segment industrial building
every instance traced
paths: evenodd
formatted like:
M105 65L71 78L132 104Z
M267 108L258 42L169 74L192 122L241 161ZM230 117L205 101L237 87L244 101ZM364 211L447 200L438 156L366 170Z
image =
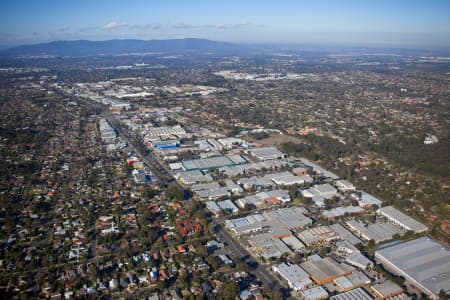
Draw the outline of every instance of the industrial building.
M205 174L198 170L193 170L191 171L182 171L176 174L175 173L175 178L177 178L181 183L191 185L189 184L194 184L204 182L209 182L213 181L213 177L209 174Z
M330 199L333 197L338 195L336 188L327 183L325 184L319 184L307 189L303 190L301 190L301 193L303 197L308 198L321 197L325 199Z
M363 239L367 241L374 240L375 243L379 243L388 240L392 239L396 235L402 235L406 232L403 229L391 223L386 223L388 222L382 223L379 222L375 223L367 224L354 220L350 220L346 222L347 226L359 236L363 238Z
M283 208L271 211L267 211L262 214L254 214L241 218L225 220L225 224L227 227L238 235L253 233L263 230L270 233L273 237L280 238L287 237L292 235L290 230L309 225L312 223L312 220L304 215L305 210L303 208L295 207Z
M277 265L272 266L272 270L277 274L285 281L288 283L289 287L295 291L299 291L304 289L309 286L313 283L308 274L296 264L281 263Z
M245 159L238 155L239 156L215 156L203 158L189 160L185 160L181 162L184 170L209 170L218 168L226 166L231 166L246 163Z
M243 208L248 204L253 205L260 207L268 203L271 204L286 203L292 200L289 195L289 193L285 190L276 189L278 190L273 190L265 192L258 193L254 195L250 195L236 200L237 205Z
M438 299L441 291L450 292L450 249L430 238L426 237L422 237L417 239L402 243L375 251L375 259L384 266L389 271L401 276L425 293L432 299Z
M304 230L297 233L297 237L307 245L321 244L325 244L331 242L331 241L340 238L337 234L331 227L327 226L320 226L313 228Z
M259 160L263 161L276 159L280 159L285 157L285 155L276 148L274 147L264 147L260 148L253 148L248 150L248 152Z
M219 171L225 175L225 176L232 177L243 175L247 173L264 169L267 170L271 170L279 168L283 166L287 165L287 162L277 159L272 160L262 161L250 163L230 166L226 166L219 168Z
M354 191L356 188L353 184L346 180L338 180L334 182L336 186L340 191Z
M362 241L352 233L344 227L339 223L335 223L335 224L330 225L330 228L335 231L340 238L340 239L345 240L352 244L353 245L362 244Z
M403 290L400 286L393 282L389 280L386 281L382 283L376 284L375 284L370 288L371 292L375 295L377 299L386 299L403 294Z
M372 282L371 281L363 272L359 271L356 271L351 274L346 276L339 277L333 280L333 282L336 286L339 291L340 292L344 292L363 287L368 285Z
M281 238L281 239L286 245L294 251L297 252L303 252L306 248L306 247L299 239L294 236L287 236L289 237Z
M374 298L371 296L361 288L359 288L340 294L336 295L331 297L330 300L356 300L354 299L363 300L371 300Z
M101 119L99 123L99 127L101 136L103 143L108 144L114 143L114 142L117 137L117 133L115 130L109 123L106 119Z
M379 214L384 216L391 222L398 225L406 230L412 231L416 233L427 232L428 228L411 217L394 208L393 206L388 206L378 209L377 211Z
M328 299L328 293L324 288L320 286L317 286L306 290L302 290L300 293L300 294L304 300L317 300Z
M145 141L149 141L162 140L170 139L176 137L182 137L186 135L186 132L181 126L177 125L179 126L163 127L150 127L145 129L143 133Z
M345 215L362 214L364 211L364 209L358 206L349 206L345 207L339 207L328 210L323 211L321 215L325 218L328 219L334 219L345 216Z
M311 277L318 285L322 285L333 282L337 278L343 276L349 275L356 270L351 266L345 264L339 263L330 257L324 257L326 258L314 259L310 259L300 265L305 271L309 273Z
M374 196L363 191L361 191L357 194L352 194L354 197L358 202L359 206L363 207L364 208L370 208L374 206L375 204L377 207L381 207L382 203L382 201Z
M274 258L278 258L282 256L282 255L286 253L290 253L291 251L286 245L277 238L273 237L272 235L267 233L263 233L258 235L252 236L247 240L252 247L252 252L254 253L259 257L266 259Z

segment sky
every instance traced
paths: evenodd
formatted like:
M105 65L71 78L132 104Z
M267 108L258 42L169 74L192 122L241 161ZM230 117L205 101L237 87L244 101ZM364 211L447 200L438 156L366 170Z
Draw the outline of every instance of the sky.
M76 40L80 39L97 40L134 38L141 39L162 39L191 37L242 43L301 44L387 46L417 48L441 48L450 49L450 0L278 0L269 1L239 0L168 0L162 1L152 0L0 0L0 45L7 46L45 42L57 40Z

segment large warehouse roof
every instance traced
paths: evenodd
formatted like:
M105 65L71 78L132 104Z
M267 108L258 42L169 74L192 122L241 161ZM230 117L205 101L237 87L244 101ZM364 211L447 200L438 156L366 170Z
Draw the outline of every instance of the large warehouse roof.
M375 253L375 257L389 269L403 276L423 289L423 291L432 296L436 297L441 290L450 291L450 249L430 238L424 237L378 250Z
M224 166L230 166L235 165L239 163L245 163L245 159L239 160L238 156L218 156L189 160L185 160L181 162L185 170L206 170L223 167Z
M410 230L416 232L423 232L428 230L428 229L424 224L420 223L414 219L398 210L392 206L386 206L379 209L378 208L378 212L382 215L385 216L393 222L397 223L399 225L407 230Z

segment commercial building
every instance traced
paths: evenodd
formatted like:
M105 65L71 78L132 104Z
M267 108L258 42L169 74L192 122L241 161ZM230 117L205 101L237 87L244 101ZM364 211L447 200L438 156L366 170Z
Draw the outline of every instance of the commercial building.
M246 162L242 157L238 156L213 156L211 157L201 158L199 159L185 160L181 162L184 170L209 170L218 168L226 166L231 166Z
M271 180L278 185L283 185L288 186L296 184L302 185L306 182L308 183L312 183L313 179L313 178L308 175L296 176L289 172L278 173L277 175L272 177Z
M223 197L227 197L231 196L231 194L228 187L219 187L217 188L216 188L208 190L201 190L196 192L196 193L200 198L205 199L211 200L218 199Z
M294 236L288 236L280 239L290 248L294 251L297 252L303 252L306 248L306 247L299 239Z
M289 287L295 291L299 291L304 289L309 286L313 283L308 274L299 266L295 264L282 263L277 265L272 266L272 270L277 274L285 281L288 283Z
M321 286L317 286L306 290L302 290L300 293L300 294L304 300L317 300L328 299L328 294L326 290L322 287Z
M255 214L240 218L226 220L225 224L227 227L238 235L242 235L262 231L270 233L273 237L280 238L288 237L292 235L291 230L311 224L312 220L304 215L305 209L298 207L294 207L290 208L283 208L271 211L267 211L262 214Z
M257 206L255 207L260 207L266 204L277 204L286 203L292 200L291 199L288 192L284 190L273 190L265 192L258 193L254 195L247 196L236 200L237 205L243 209L247 204Z
M361 191L360 190L359 195L355 194L354 193L355 197L358 201L359 206L363 207L364 208L370 208L374 206L375 204L377 207L381 207L382 203L382 201L374 196L363 191Z
M345 261L349 264L358 268L362 270L373 268L374 264L374 263L365 256L359 252L353 252L345 257Z
M277 238L272 236L272 234L266 233L261 234L249 237L248 241L252 248L252 252L256 254L259 257L266 259L274 258L278 258L282 256L282 255L286 253L290 253L290 249L282 242Z
M375 251L375 258L388 270L398 275L402 276L425 293L432 299L438 299L441 291L450 292L450 249L430 238L426 237L416 239Z
M390 299L388 298L394 297L403 293L403 289L400 286L393 282L389 280L385 281L385 282L373 285L370 289L371 292L375 295L377 299Z
M355 220L351 220L346 222L347 226L359 236L363 238L363 239L367 241L372 240L376 243L379 243L388 240L392 239L395 234L402 235L406 232L403 229L391 223L382 223L376 222L378 223L365 224L361 222Z
M224 211L226 211L232 213L237 213L239 210L231 200L227 199L227 200L217 202L211 201L207 201L205 204L207 209L210 211L216 215L214 216L218 216Z
M338 195L336 188L335 188L329 184L319 184L305 190L301 190L301 193L303 197L308 198L318 197L317 196L327 199L331 199L333 197Z
M307 211L303 208L299 207L290 207L288 208L280 208L276 210L268 211L264 212L264 216L265 216L269 219L277 220L289 229L296 229L311 225L313 220L303 214Z
M175 176L181 183L191 185L189 184L194 184L204 182L209 182L213 181L213 177L209 174L205 174L198 170L194 170L190 171L182 171L176 174L175 175Z
M369 285L371 281L363 272L359 271L356 271L351 274L346 276L339 277L333 280L333 282L337 287L339 291L339 292L343 292Z
M348 206L346 207L339 207L332 209L323 211L321 215L325 218L328 219L334 219L348 215L360 214L364 212L364 209L358 206Z
M261 148L253 148L248 150L248 152L259 160L263 161L277 159L284 158L286 154L284 154L274 147L263 147Z
M144 132L144 140L146 141L159 140L159 139L163 140L170 139L176 137L182 137L186 135L186 132L181 126L177 125L179 126L163 127L150 127L145 129Z
M304 167L296 167L292 169L292 173L298 176L307 175L308 175L309 169Z
M336 223L329 226L334 231L336 232L340 239L347 241L351 244L353 245L362 244L362 241L352 233L344 227L339 223Z
M297 237L307 245L321 244L325 244L331 242L331 241L339 238L339 237L335 231L329 226L320 226L314 228L303 230L297 233Z
M330 257L325 257L325 258L310 260L304 262L300 265L306 272L310 274L311 278L319 285L330 283L337 278L343 276L349 275L356 270L354 267L341 263L339 263Z
M219 168L219 171L225 175L225 176L232 177L240 176L248 173L264 169L267 170L271 170L279 168L283 166L287 165L287 162L277 159L272 160L262 161L238 165L228 166Z
M416 233L426 232L429 229L425 225L408 216L400 211L396 209L392 206L388 206L378 209L377 211L379 214L384 216L391 222L398 225L404 229L412 231Z
M336 187L341 191L354 191L356 189L354 185L353 184L346 180L337 180L335 183Z
M340 294L336 295L331 297L330 300L356 300L354 299L363 300L372 300L373 298L366 292L361 288L359 288Z

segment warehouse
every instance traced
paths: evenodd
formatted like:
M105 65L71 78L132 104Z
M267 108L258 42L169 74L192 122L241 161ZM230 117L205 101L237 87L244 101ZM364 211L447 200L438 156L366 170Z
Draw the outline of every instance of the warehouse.
M291 199L287 191L283 190L270 190L272 191L262 192L255 195L251 195L241 198L236 201L237 205L243 208L248 204L253 205L260 207L267 203L286 203L292 200Z
M303 197L307 198L311 198L319 196L325 199L330 199L338 195L337 191L334 187L329 184L318 184L320 185L315 185L315 186L305 190L301 190L301 193Z
M412 218L406 215L392 206L388 206L380 208L377 212L384 216L389 219L389 221L393 223L398 225L406 230L412 231L416 233L426 232L428 229L426 226L418 222Z
M406 242L382 249L375 252L375 258L388 270L398 275L402 276L432 298L438 300L441 289L446 292L450 291L450 249L430 238L426 237L416 239Z
M379 199L363 191L359 191L359 196L355 194L356 197L355 197L358 201L359 206L363 207L364 208L370 208L374 206L375 205L379 207L381 207L382 203L383 202Z
M339 263L330 257L326 257L315 260L317 259L312 260L310 259L300 265L305 271L309 273L312 279L319 285L321 285L333 282L333 280L339 277L349 275L356 270L355 268L348 265Z
M337 180L335 183L336 187L341 191L354 191L356 189L354 185L353 184L346 180Z
M331 229L335 231L340 238L340 239L345 240L347 241L353 245L362 244L362 241L353 234L339 223L335 223L335 224L330 225Z
M230 159L225 156L216 156L214 157L210 157L197 159L189 160L182 161L183 169L186 170L207 170L230 165L234 165L234 164Z
M365 224L361 222L355 220L351 220L346 222L347 226L358 235L364 239L368 241L373 239L375 243L379 243L388 240L392 239L396 235L402 235L406 232L399 227L393 224L389 223L379 223Z
M366 292L361 288L358 288L353 290L340 294L331 297L330 300L352 300L356 299L361 300L372 300L373 298Z
M312 224L312 219L311 219L303 214L307 211L303 208L299 207L292 207L288 208L281 208L276 210L268 211L264 212L264 216L268 219L272 219L277 220L287 227L288 229L292 229L301 228Z
M294 236L288 236L290 237L281 238L282 241L295 252L303 252L306 248L306 247L299 239Z
M306 272L297 265L296 264L280 263L282 264L274 265L272 268L275 273L280 275L280 277L288 283L289 287L296 291L299 291L309 286L313 283Z
M275 159L284 158L285 155L276 148L274 147L265 147L261 148L255 148L249 149L250 154L254 156L259 160L263 161L267 160L271 160Z
M373 285L370 289L375 296L379 299L385 299L399 295L403 293L403 289L400 286L393 282L389 280L385 281L385 282Z
M248 239L249 244L252 246L252 252L256 254L259 257L266 259L274 258L278 258L282 256L282 255L286 253L290 253L290 249L282 242L278 238L274 237L271 234L266 233L253 236Z
M194 170L192 171L186 171L177 173L175 176L181 183L186 184L194 184L202 182L209 182L213 181L213 177L209 174L204 174L200 171L198 170Z
M299 292L304 300L315 300L328 299L328 294L326 290L322 287L321 286L318 286Z
M303 215L304 209L295 207L297 208L284 208L271 211L267 211L262 214L255 214L240 218L227 220L225 221L225 225L238 235L253 233L264 230L270 233L273 237L280 238L291 236L292 234L290 230L295 228L304 226L312 223L311 219Z
M331 242L331 241L340 238L337 234L331 227L327 226L321 226L313 228L304 230L297 233L297 237L301 240L307 245L321 244L325 244Z
M353 289L358 288L369 285L371 281L364 273L360 271L356 271L349 275L340 277L337 278L333 281L337 288L340 292L345 292Z
M364 211L364 209L358 206L348 206L344 207L339 207L328 210L323 211L321 215L325 218L328 219L334 219L345 216L345 215L362 214Z

